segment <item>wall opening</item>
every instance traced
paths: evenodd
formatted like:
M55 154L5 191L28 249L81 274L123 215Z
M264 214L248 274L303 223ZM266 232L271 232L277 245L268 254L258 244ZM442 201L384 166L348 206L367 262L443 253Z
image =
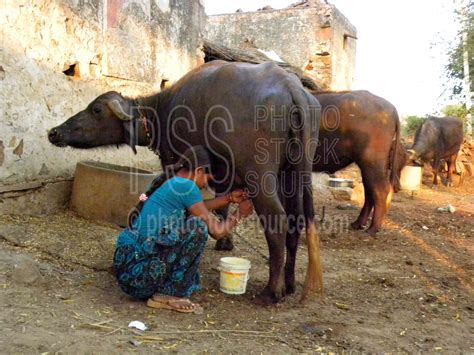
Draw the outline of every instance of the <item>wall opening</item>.
M67 76L78 78L80 77L80 72L78 63L77 62L73 64L64 64L63 71L63 73Z

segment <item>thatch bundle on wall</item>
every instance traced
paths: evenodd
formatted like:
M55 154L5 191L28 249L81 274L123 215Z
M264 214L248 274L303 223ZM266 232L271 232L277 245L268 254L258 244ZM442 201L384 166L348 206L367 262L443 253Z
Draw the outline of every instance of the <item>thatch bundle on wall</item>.
M312 79L305 75L302 70L287 63L274 60L255 48L251 47L243 49L239 48L231 48L205 40L203 46L203 50L205 54L205 62L219 59L231 62L245 62L257 64L265 62L272 61L290 73L295 74L301 81L304 86L311 90L321 91L321 87Z

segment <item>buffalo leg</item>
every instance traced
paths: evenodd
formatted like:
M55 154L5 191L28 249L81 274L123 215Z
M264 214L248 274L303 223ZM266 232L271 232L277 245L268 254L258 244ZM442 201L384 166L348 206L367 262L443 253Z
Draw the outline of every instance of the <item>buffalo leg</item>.
M293 215L288 217L288 231L286 241L286 253L285 274L285 278L286 294L292 294L296 291L295 271L295 267L297 251L299 241L300 233L297 218L298 217Z
M457 154L458 153L454 154L447 159L447 177L446 184L447 186L451 186L453 185L452 180L452 176L456 166Z
M285 295L284 267L285 261L285 244L288 229L286 213L277 194L270 191L276 191L276 181L272 182L272 179L264 179L264 183L259 185L260 189L252 199L255 210L264 228L267 243L269 251L270 263L270 271L269 280L267 285L262 293L262 297L267 301L274 303L279 302Z
M362 170L363 183L364 189L364 204L358 217L357 220L351 223L351 227L356 230L363 229L366 224L372 210L374 206L373 197L374 196L373 185L369 180L369 174Z
M286 294L292 294L296 291L295 271L295 267L298 244L302 228L301 227L301 222L304 222L304 216L302 213L301 206L298 206L298 198L287 193L289 192L295 184L295 181L285 175L282 179L284 183L284 195L279 198L283 203L288 219L288 230L286 238L286 252L285 275ZM300 184L296 184L297 187Z
M392 194L391 185L388 180L383 171L383 169L377 169L369 178L373 193L374 211L371 224L367 231L370 235L374 236L380 229L382 224L383 219L388 211L390 205Z
M439 158L435 158L433 164L432 163L432 168L434 176L433 181L433 185L438 185L438 174L440 166L440 164L441 160Z

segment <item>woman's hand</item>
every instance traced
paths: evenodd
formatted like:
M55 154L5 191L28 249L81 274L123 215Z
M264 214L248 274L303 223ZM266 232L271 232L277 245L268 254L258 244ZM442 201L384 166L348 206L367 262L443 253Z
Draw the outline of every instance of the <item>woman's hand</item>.
M230 202L235 203L240 203L243 201L248 199L248 193L241 189L238 189L233 191L230 194Z
M244 218L252 214L253 210L253 205L251 201L252 200L243 200L243 201L239 203L239 207L238 212L239 210L239 216L242 218Z

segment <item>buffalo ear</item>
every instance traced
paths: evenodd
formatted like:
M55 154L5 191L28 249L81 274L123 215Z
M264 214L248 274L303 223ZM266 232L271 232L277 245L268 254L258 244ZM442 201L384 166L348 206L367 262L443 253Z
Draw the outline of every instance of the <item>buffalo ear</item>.
M115 115L115 116L121 120L125 121L129 121L133 120L133 116L128 114L124 111L122 106L118 100L112 100L107 102L107 104L109 108Z

